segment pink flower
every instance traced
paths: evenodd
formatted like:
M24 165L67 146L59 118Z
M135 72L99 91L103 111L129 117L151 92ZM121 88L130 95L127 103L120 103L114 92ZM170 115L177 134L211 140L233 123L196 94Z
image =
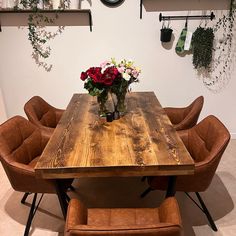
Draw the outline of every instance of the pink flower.
M125 67L123 66L121 67L116 68L118 69L119 73L124 73L125 69Z
M111 63L107 60L103 62L100 64L100 67L104 68L105 67Z

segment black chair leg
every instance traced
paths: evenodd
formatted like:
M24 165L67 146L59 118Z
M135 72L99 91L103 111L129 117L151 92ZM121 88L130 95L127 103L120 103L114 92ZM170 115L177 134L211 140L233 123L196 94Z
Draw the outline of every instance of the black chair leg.
M24 236L28 236L29 234L30 227L34 216L34 211L37 197L37 193L35 193L33 199L29 214L25 230L24 235Z
M149 192L153 191L153 189L149 187L150 188L148 188L139 196L142 198L144 198Z
M65 196L67 203L69 203L71 199L70 198L65 192Z
M146 176L143 176L141 179L142 183L143 182L146 180Z
M218 231L213 219L212 218L212 217L207 208L203 200L198 192L195 192L196 195L202 207L202 210L205 214L209 222L211 227L214 231Z
M75 191L75 188L71 185L70 184L69 188L71 191Z
M22 205L23 203L24 205L27 198L30 193L26 192L23 197L21 201Z

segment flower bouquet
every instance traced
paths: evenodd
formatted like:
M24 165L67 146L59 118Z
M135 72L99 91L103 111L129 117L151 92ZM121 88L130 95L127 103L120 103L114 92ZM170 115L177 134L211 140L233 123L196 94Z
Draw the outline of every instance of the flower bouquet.
M107 102L109 92L114 93L117 98L117 102L115 105L115 110L123 114L126 110L125 103L125 96L129 88L130 84L134 82L138 82L138 77L141 71L137 67L133 66L134 62L130 60L121 60L120 62L116 62L115 59L101 63L100 67L91 67L86 71L81 73L81 80L85 81L84 88L88 90L89 94L93 96L97 96L97 100L99 104L99 115L104 117L107 111L106 106L106 100Z

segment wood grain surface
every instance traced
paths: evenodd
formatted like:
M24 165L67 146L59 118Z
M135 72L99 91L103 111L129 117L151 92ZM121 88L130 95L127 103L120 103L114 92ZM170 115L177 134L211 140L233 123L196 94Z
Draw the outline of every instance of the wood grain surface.
M128 112L125 116L111 122L106 122L106 119L98 117L98 107L96 98L86 94L74 94L69 104L51 138L37 164L35 170L38 177L45 178L73 178L87 176L87 177L131 176L170 175L178 175L193 174L194 170L194 162L170 122L159 102L153 92L134 92L128 94L126 99Z

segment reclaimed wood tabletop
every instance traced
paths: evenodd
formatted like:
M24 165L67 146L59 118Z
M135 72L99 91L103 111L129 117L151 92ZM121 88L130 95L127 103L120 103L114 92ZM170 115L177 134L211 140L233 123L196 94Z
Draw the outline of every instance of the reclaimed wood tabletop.
M124 116L119 119L108 122L105 119L98 116L98 105L95 97L85 94L74 94L69 104L39 160L35 168L36 175L41 178L57 178L98 177L123 176L141 176L164 175L185 175L194 173L194 163L191 157L171 123L164 110L153 92L133 92L127 94L126 102L128 111Z

